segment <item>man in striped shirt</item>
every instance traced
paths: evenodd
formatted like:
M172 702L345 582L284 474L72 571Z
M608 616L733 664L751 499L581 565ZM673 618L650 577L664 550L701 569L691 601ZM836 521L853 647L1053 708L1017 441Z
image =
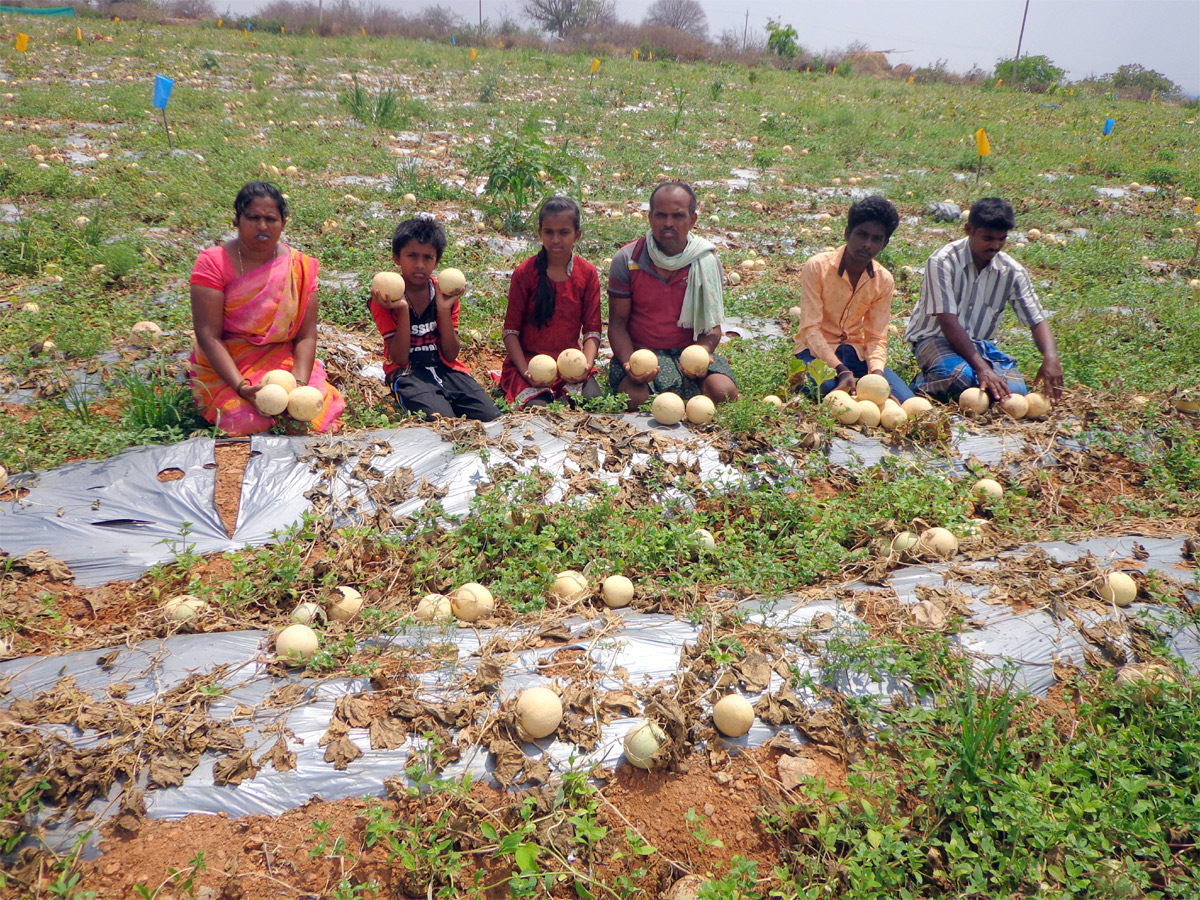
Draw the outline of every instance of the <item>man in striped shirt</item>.
M1033 382L1042 384L1052 400L1061 399L1063 376L1055 340L1026 268L1001 250L1016 221L1011 205L1000 198L982 198L971 207L963 239L947 244L932 255L927 264L918 304L910 318L905 334L921 369L912 387L938 398L954 397L970 386L982 387L996 403L1014 393L1025 394L1028 389L1015 361L992 343L1005 307L1011 304L1019 322L1029 327L1043 360Z

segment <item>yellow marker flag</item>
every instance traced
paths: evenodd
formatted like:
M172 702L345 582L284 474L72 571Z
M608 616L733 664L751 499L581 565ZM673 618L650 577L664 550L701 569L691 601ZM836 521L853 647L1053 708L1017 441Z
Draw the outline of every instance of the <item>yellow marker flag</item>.
M909 84L913 84L915 80L915 75L909 75L907 80L906 83Z
M471 48L469 58L472 63L476 61L478 56L478 52L476 48Z
M366 37L365 27L361 27L361 33L362 37Z
M119 23L120 21L120 17L118 16L114 16L113 18L113 22L115 23Z
M653 53L652 51L648 51L648 61L653 61Z
M15 49L19 52L27 52L29 41L30 39L28 34L18 32L16 38Z
M638 61L640 58L640 49L634 49L632 56L633 60Z
M985 129L981 127L975 133L975 138L977 146L978 155L981 157L991 155L990 144Z
M1200 214L1200 203L1198 203L1194 211L1198 214Z
M285 33L285 26L281 25L280 28L280 33L283 34Z
M998 87L1002 86L1004 81L1003 78L999 78L997 82L996 87Z
M590 70L590 74L595 74L598 70L601 64L601 60L598 58L594 58Z
M77 25L76 32L76 38L77 42L82 42L82 35L81 28Z
M1069 89L1069 95L1073 97L1075 92L1073 87Z
M219 28L223 27L223 20L222 18L218 18L217 23L217 27Z

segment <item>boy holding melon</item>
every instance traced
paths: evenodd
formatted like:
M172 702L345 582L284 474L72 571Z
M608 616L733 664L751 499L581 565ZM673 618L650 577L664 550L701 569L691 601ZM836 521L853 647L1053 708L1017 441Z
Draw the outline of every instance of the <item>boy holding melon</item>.
M403 277L403 294L393 296L377 282L372 286L368 308L386 344L385 379L399 405L410 413L491 421L499 416L499 409L458 358L461 346L457 332L461 291L444 294L434 273L447 244L445 232L433 218L417 217L400 222L392 238L393 259Z

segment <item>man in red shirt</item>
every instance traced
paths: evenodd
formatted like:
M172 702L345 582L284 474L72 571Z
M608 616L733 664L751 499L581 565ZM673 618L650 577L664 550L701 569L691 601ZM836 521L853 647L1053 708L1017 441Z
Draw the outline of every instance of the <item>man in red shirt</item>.
M614 256L609 275L609 340L613 353L609 376L611 390L628 395L628 410L635 411L655 393L673 391L686 400L702 392L716 403L737 399L737 385L727 360L713 354L722 337L723 299L723 274L713 244L690 233L698 218L696 197L691 187L681 182L666 182L655 188L650 197L649 233L624 247ZM701 344L713 357L707 373L701 378L690 378L679 369L679 355L690 344ZM632 352L644 348L654 351L659 361L656 369L639 376L627 370Z

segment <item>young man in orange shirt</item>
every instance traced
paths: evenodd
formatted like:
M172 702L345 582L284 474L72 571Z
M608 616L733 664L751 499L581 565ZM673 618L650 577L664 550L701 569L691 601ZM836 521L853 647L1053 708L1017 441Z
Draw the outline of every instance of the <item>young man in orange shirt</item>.
M870 372L886 377L896 402L902 403L914 395L908 385L886 365L888 328L894 287L893 275L874 259L886 247L899 223L898 213L890 202L879 196L870 196L851 205L842 247L812 256L802 268L801 319L794 349L796 357L807 364L818 358L834 369L837 375L820 386L821 397L835 389L854 392L857 379ZM810 378L807 390L812 391L817 387Z

